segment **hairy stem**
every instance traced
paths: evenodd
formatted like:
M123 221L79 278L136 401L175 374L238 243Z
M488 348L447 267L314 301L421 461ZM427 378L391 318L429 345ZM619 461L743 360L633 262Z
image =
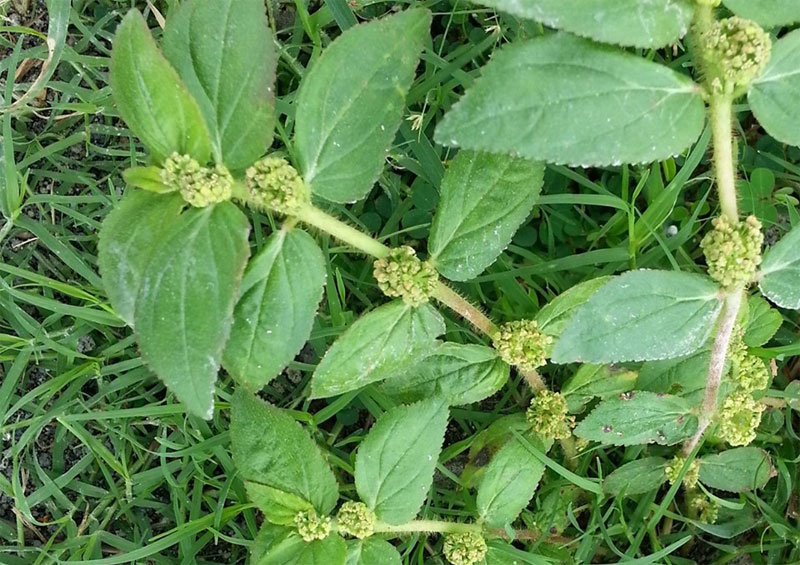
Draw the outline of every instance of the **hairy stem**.
M440 281L437 285L434 295L436 299L449 307L460 315L483 333L490 337L497 332L498 328L494 323L477 308L444 283Z
M731 338L742 302L743 296L743 289L736 289L726 296L720 317L717 331L712 350L704 397L701 409L697 431L684 445L683 452L688 455L695 447L710 424L717 409L719 388L724 371Z
M720 205L722 213L735 223L739 220L737 201L734 148L732 129L733 120L732 99L729 95L713 95L709 104L709 112L711 121L713 141L713 158Z
M389 248L373 238L310 204L301 208L296 217L301 221L328 233L337 239L348 244L366 254L379 258L387 257Z
M481 525L472 523L461 523L433 520L414 520L405 524L397 525L391 525L380 521L375 524L374 533L394 534L434 533L445 534L475 532L493 538L512 539L508 531L501 529L484 529ZM542 535L540 531L535 529L513 530L513 539L519 540L532 541L538 540Z
M397 525L392 525L382 522L377 522L374 529L375 533L417 533L421 532L450 534L451 533L482 532L482 527L477 524L473 524L431 520L414 520L405 524Z

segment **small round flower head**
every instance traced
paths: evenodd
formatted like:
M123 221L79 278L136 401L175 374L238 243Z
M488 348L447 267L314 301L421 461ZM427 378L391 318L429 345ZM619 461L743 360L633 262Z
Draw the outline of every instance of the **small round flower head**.
M373 273L381 290L389 297L401 297L406 304L416 307L427 302L435 290L438 280L437 272L430 263L420 261L412 247L404 246L397 248L391 249L387 257L375 261Z
M733 380L739 389L745 392L751 392L766 389L770 380L770 374L769 370L763 361L759 358L753 355L747 353L740 358L734 368Z
M733 17L717 21L704 37L704 46L706 50L708 66L713 77L712 84L719 90L724 90L726 84L734 87L747 85L761 74L770 57L772 43L768 34L755 22L737 17Z
M161 173L161 181L169 187L176 187L186 202L195 207L204 207L231 199L233 180L230 174L224 166L218 165L213 168L205 167L190 156L174 153L165 160Z
M678 479L681 470L686 461L686 457L676 456L666 465L665 472L670 484L674 484ZM700 460L694 459L690 464L683 478L683 485L688 489L693 489L697 484L699 480L700 464Z
M747 285L753 280L756 270L761 261L761 249L763 242L763 235L760 222L753 216L748 217L746 221L735 223L725 216L719 216L712 221L713 229L707 233L701 242L701 247L705 254L709 275L727 289L742 285Z
M756 430L761 421L764 406L754 400L750 394L743 392L734 392L724 401L718 417L718 430L719 436L733 446L744 446L752 442L756 436Z
M571 428L574 423L574 417L568 416L568 407L565 399L562 394L543 389L534 396L525 416L535 432L543 437L557 440L566 439L571 436Z
M534 370L546 364L548 351L553 339L541 331L536 321L532 320L521 320L504 323L492 337L496 349L506 363L517 366L524 370Z
M688 505L697 517L699 521L709 524L715 523L718 517L719 506L705 495L701 492L696 492L688 499Z
M449 562L453 565L473 565L479 563L484 559L487 552L487 546L483 537L476 532L453 533L446 537L444 543L444 553Z
M331 519L328 517L319 517L314 509L304 511L298 512L294 518L294 524L298 532L303 539L308 542L324 539L329 535L331 528Z
M376 516L364 503L348 501L343 504L340 509L337 516L338 522L338 528L340 532L357 538L362 539L369 537L374 533L374 528Z
M270 209L282 214L291 215L297 212L300 207L308 202L310 198L304 182L296 170L284 158L267 156L246 170L245 183L248 189L250 202L258 207Z

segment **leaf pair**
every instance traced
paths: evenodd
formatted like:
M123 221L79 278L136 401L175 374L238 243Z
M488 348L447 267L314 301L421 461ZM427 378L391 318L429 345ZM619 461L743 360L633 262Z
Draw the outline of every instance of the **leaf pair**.
M134 133L147 147L157 164L174 152L190 155L203 164L211 158L233 170L243 169L263 155L271 145L274 120L272 84L274 79L276 58L263 4L258 0L219 0L208 2L189 0L171 13L164 34L164 57L153 39L142 15L133 9L124 18L117 31L112 52L110 81L116 103L122 117Z
M264 402L240 389L233 395L231 435L234 460L244 481L250 498L273 524L289 525L298 512L313 508L323 516L332 512L338 500L338 486L328 463L310 436L285 412ZM413 404L395 407L380 417L358 447L355 464L355 486L359 497L376 515L380 521L395 525L410 521L417 515L431 486L448 419L447 404L440 399L430 399ZM351 542L346 549L343 539L334 534L325 540L307 544L294 533L270 540L270 547L257 562L264 564L303 563L344 564L344 554L353 555L366 565L380 562L368 559L389 559L388 563L394 563L396 551L378 542ZM316 561L318 555L329 560Z
M700 457L700 471L699 480L707 487L736 493L763 488L775 472L769 457L765 451L755 447L742 447ZM653 491L659 488L667 479L665 471L669 461L661 457L646 457L623 465L607 476L603 483L603 489L606 493L617 496L622 494L633 496Z
M206 208L192 208L181 213L183 202L177 194L159 195L133 190L105 220L99 243L99 266L112 303L122 318L135 328L144 360L186 406L190 413L207 418L212 416L214 385L231 325L240 282L249 254L248 237L250 227L244 214L232 203L223 203Z

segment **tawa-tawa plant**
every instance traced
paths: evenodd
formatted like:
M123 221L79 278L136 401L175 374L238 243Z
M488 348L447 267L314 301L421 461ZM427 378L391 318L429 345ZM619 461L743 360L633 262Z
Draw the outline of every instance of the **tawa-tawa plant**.
M638 494L668 483L686 488L682 509L700 523L715 521L719 499L708 497L707 487L735 492L763 487L774 473L768 453L750 445L762 416L771 373L755 350L776 332L775 312L753 288L780 307L800 309L800 228L796 227L764 252L762 227L756 217L739 215L733 101L745 96L759 122L776 140L800 146L800 30L776 39L761 28L800 20L800 10L730 0L727 7L743 16L717 18L715 2L683 0L527 0L485 0L479 3L557 29L500 47L436 128L435 140L458 151L445 171L426 249L391 248L330 213L367 196L380 175L405 112L405 101L422 53L430 47L430 12L415 7L347 29L312 60L280 122L272 100L277 53L261 0L186 0L169 15L159 48L139 11L129 12L116 32L110 80L119 114L148 151L148 163L125 171L129 190L102 227L100 268L113 308L135 331L143 359L194 416L213 416L216 378L221 367L238 383L230 404L233 457L250 498L267 520L253 550L254 564L400 564L400 555L388 539L422 533L443 534L442 555L455 565L515 563L530 558L508 542L546 536L533 523L514 530L548 466L594 496ZM492 320L447 283L473 280L496 261L539 199L546 163L584 167L647 163L670 158L697 142L702 154L711 137L719 210L701 244L708 272L640 270L584 281L542 308L534 320ZM323 253L305 225L374 258L374 280L388 300L351 323L318 363L310 383L311 399L350 398L369 385L385 399L384 412L364 436L348 463L350 476L335 476L312 433L295 422L291 412L268 404L254 395L282 371L309 339L329 271ZM452 407L481 401L505 386L514 365L534 393L527 413L497 420L472 450L491 452L489 464L469 466L460 486L475 494L457 520L422 510L431 487ZM600 481L570 472L590 442L609 445L683 446L630 461ZM684 39L692 54L691 77L636 53ZM440 340L446 331L441 305L464 317L484 338L468 344ZM669 212L654 205L629 232L632 259ZM558 393L548 388L537 371L549 362L575 368ZM252 257L249 214L269 214L274 226ZM546 454L560 444L565 467ZM282 148L272 151L276 123Z

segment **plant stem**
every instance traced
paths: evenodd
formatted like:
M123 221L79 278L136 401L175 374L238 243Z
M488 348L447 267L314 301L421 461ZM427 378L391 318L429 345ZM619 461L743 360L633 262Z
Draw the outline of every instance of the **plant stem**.
M738 222L738 212L735 173L735 162L732 129L733 120L732 99L730 95L716 94L711 97L709 105L709 112L711 121L713 141L713 156L720 206L723 214L734 222Z
M477 524L473 524L431 520L414 520L405 524L397 525L392 525L381 522L377 522L374 529L375 533L417 533L421 532L450 534L451 533L482 532L481 526Z
M481 525L473 523L461 523L433 520L414 520L405 524L399 525L392 525L381 522L377 522L374 529L374 533L394 534L434 533L445 534L474 532L487 535L487 537L507 539L511 539L508 532L503 529L483 529ZM541 538L541 532L535 529L513 530L513 539L529 541L534 541Z
M685 444L683 448L684 455L691 453L712 421L717 408L718 400L718 393L724 370L732 334L743 299L743 289L736 289L726 296L720 317L717 332L712 350L704 397L701 409L697 431Z
M440 281L437 285L433 295L437 300L446 305L461 316L486 335L491 337L498 329L496 325L476 307L444 283Z
M300 209L296 216L301 221L328 233L343 242L348 244L366 254L379 258L388 256L389 248L371 237L319 209L309 204Z
M296 215L297 219L321 230L348 244L366 254L379 258L385 257L389 253L389 248L366 234L354 228L308 203ZM445 305L469 322L480 331L491 338L497 331L497 326L477 307L472 304L443 282L439 280L433 295L437 300ZM520 373L535 392L543 390L547 387L536 371L525 371L520 369Z

